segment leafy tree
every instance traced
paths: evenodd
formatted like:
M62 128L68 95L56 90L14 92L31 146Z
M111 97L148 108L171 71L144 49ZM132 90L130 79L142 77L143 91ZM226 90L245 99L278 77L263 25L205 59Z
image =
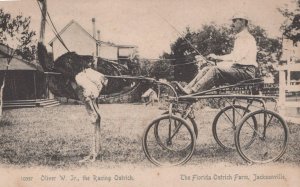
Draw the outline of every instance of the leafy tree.
M156 61L153 64L152 70L151 71L150 76L155 78L158 79L162 78L165 79L169 80L173 79L174 72L173 71L174 68L172 66L169 60L162 60L164 59Z
M141 71L141 75L148 77L152 77L156 79L161 79L161 78L165 79L170 80L174 79L174 69L171 63L171 60L166 59L164 56L169 56L166 52L165 54L161 56L159 60L152 61L145 59L144 59L140 61Z
M11 13L7 13L2 9L0 9L0 41L1 43L9 45L11 47L16 49L15 54L20 56L24 59L30 61L35 60L36 46L34 38L36 34L36 32L30 29L30 25L31 19L30 17L25 17L21 15L17 15L16 17L12 17Z
M294 2L294 6L295 4L296 6L295 10L292 10L286 6L287 7L280 8L278 9L286 19L282 25L281 28L282 31L284 36L289 39L291 39L294 43L295 45L299 40L300 42L300 0L298 0Z
M268 37L266 31L260 27L258 26L250 25L249 29L251 34L255 37L257 44L258 48L257 57L257 61L259 65L259 69L262 76L263 75L270 73L275 74L276 72L274 65L278 64L278 59L280 58L281 50L281 40Z
M141 59L140 61L141 75L148 77L150 77L150 76L152 69L152 65L153 65L151 61L146 59Z
M281 26L281 30L283 34L284 38L288 39L293 41L293 45L295 46L299 45L300 37L300 0L298 0L293 2L294 7L290 7L286 5L287 6L278 9L286 19L285 20ZM295 72L291 73L291 79L299 80L299 74L298 72Z

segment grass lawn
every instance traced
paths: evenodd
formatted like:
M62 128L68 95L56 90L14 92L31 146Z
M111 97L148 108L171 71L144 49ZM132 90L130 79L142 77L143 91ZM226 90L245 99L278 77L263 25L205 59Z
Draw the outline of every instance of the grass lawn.
M124 165L132 165L149 167L153 167L151 163L147 160L143 152L141 141L144 130L150 121L163 112L154 106L148 106L132 104L105 104L100 106L102 118L101 129L101 143L102 147L101 156L97 159L95 163L78 163L79 160L89 153L92 139L93 128L90 123L84 106L80 105L62 105L51 108L40 108L18 109L5 110L2 118L0 122L0 164L4 166L15 166L20 167L43 166L57 168L65 168L88 167L90 166L104 168L118 167ZM197 165L204 164L208 165L214 163L229 165L245 165L245 163L235 151L227 152L218 146L212 137L211 126L214 117L217 111L208 109L196 111L196 118L199 130L199 136L197 140L196 149L192 158L186 165ZM289 124L290 130L290 139L286 154L277 162L294 165L300 165L300 148L299 144L300 140L300 125L294 124Z

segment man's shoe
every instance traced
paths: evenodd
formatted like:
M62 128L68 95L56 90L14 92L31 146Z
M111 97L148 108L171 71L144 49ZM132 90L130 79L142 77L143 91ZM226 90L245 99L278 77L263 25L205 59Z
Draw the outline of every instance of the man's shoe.
M179 93L179 94L184 95L188 95L191 93L183 87L182 86L181 84L175 81L173 81L172 84L173 87L174 85L175 90L180 92Z

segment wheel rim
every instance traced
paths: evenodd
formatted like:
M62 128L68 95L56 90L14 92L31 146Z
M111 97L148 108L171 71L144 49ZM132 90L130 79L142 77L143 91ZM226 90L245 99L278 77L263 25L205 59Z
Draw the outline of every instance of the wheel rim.
M229 150L234 150L236 147L234 137L238 122L248 113L251 112L246 107L239 105L231 105L233 106L228 106L221 110L216 116L213 122L212 129L214 138L218 145L224 149ZM251 118L254 124L256 124L255 121L255 117ZM251 140L247 143L250 145L253 141L254 140L249 139ZM253 135L253 139L255 135L255 133L254 132ZM235 114L232 113L235 112ZM235 116L235 118L232 117Z
M174 116L165 115L153 121L147 128L144 134L143 139L143 149L149 161L156 165L161 166L169 166L180 165L186 163L191 157L193 153L195 145L195 134L187 124L186 121L181 118ZM170 119L173 122L181 123L181 126L176 133L175 123L171 124L171 135L169 130L170 125L169 123ZM157 136L161 142L157 142ZM154 128L157 128L157 132L155 132Z
M236 143L237 149L242 158L248 162L255 163L266 163L278 160L284 153L287 147L288 132L288 128L284 120L276 113L271 111L265 110L259 110L261 111L256 111L249 114L242 120L237 131L236 138ZM248 139L254 131L256 135L251 145L247 146L244 146L244 141ZM255 130L249 119L254 116L257 121L257 129Z

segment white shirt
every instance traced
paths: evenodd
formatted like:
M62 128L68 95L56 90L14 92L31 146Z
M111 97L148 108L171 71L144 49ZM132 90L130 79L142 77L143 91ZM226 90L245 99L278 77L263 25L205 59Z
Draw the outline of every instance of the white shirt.
M254 65L256 68L258 65L256 61L257 49L256 42L255 38L251 35L247 29L244 29L236 35L236 39L235 39L233 51L230 54L222 56L222 59L225 61L230 61L234 64L235 63L243 65Z
M104 75L90 68L89 68L82 71L75 76L75 80L77 84L83 88L83 93L85 97L98 97L101 90L102 90L103 86L107 84L107 80Z

